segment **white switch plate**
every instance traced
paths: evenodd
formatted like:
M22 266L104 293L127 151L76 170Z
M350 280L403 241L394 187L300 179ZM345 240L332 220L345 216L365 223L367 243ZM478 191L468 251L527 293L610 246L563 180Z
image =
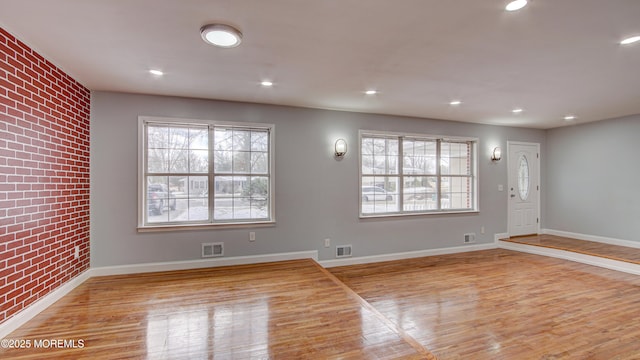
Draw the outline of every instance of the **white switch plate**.
M504 191L504 186L501 184L499 184L498 187L498 191Z
M326 238L325 240L324 238L324 247L326 248L330 247L330 238Z
M255 232L249 232L249 241L255 241L256 239Z

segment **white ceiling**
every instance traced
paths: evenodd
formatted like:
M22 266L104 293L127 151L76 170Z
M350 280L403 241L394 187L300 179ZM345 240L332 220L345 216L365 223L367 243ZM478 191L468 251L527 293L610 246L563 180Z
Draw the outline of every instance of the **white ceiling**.
M517 12L505 12L506 0L101 0L0 0L0 25L19 38L90 89L229 100L420 117L536 128L549 128L640 113L640 43L623 47L617 43L625 37L640 34L640 0L531 0L528 6ZM232 25L243 31L243 43L235 49L221 49L205 44L198 33L201 26L215 21ZM258 83L266 78L275 82L274 88L262 88ZM166 73L161 79L148 73L153 67ZM379 95L367 96L362 92L372 87L380 91ZM447 104L454 98L464 102L458 107ZM510 112L517 106L525 110L517 116ZM562 118L573 113L578 119L568 122Z

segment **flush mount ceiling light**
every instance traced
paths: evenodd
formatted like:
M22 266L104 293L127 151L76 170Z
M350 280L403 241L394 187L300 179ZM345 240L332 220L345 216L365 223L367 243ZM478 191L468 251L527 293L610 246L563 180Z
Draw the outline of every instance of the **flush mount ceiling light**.
M274 85L273 82L267 80L260 82L261 86L266 87L272 87Z
M621 45L627 45L640 41L640 36L634 36L632 37L631 37L624 39L621 41L620 42Z
M514 114L518 114L523 112L523 109L521 108L515 108L517 109L513 109L512 111Z
M571 121L577 118L576 117L575 115L568 115L564 117L564 120L567 121Z
M242 33L232 26L221 24L211 24L203 26L200 30L203 40L208 43L215 46L225 48L232 48L238 46L242 40Z
M155 69L151 69L150 68L149 73L156 76L161 76L165 74L160 70Z
M505 8L508 11L516 11L521 9L527 5L527 0L516 0L508 3Z
M453 106L456 106L461 104L462 102L459 100L454 100L449 103L449 104Z
M376 90L370 89L372 90L366 90L365 93L367 95L374 95L378 94L378 91Z

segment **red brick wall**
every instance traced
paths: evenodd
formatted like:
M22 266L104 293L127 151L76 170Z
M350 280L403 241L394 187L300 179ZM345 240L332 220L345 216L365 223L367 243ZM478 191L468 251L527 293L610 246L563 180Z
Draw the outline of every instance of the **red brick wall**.
M0 323L89 268L89 131L90 91L0 27ZM80 258L75 258L75 246L80 248Z

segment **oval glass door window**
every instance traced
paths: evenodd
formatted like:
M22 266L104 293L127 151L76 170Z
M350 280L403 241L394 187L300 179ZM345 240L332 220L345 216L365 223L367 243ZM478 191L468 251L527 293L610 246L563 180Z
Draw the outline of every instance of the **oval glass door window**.
M518 190L521 200L526 201L528 197L530 184L529 177L529 165L526 156L522 155L519 160L518 171Z

